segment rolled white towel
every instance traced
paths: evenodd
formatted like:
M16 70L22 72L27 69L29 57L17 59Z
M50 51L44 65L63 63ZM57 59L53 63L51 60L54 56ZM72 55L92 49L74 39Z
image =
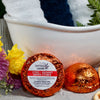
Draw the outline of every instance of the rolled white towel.
M87 24L91 18L90 16L93 14L93 9L92 11L89 7L88 9L87 3L88 5L88 0L68 0L68 5L69 3L71 13L72 13L74 23L76 26L76 21L77 21L83 24L83 25L87 25Z
M40 6L40 1L38 0L2 0L6 8L7 13L11 16L17 18L21 20L26 20L31 22L35 22L46 23L47 22L45 18L44 19L44 14Z

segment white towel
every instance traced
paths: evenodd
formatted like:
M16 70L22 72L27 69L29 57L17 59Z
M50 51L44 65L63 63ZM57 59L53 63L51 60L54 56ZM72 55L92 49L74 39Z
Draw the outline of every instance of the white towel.
M88 9L87 3L88 5L88 0L68 0L68 3L70 7L70 10L72 14L75 25L76 25L76 21L77 21L85 25L88 25L86 24L90 22L88 21L92 18L90 17L93 13L93 9L92 11L89 7Z
M6 8L7 13L11 16L17 18L21 20L26 20L30 22L35 22L46 23L47 22L45 18L44 19L44 15L40 5L40 1L38 0L2 0Z

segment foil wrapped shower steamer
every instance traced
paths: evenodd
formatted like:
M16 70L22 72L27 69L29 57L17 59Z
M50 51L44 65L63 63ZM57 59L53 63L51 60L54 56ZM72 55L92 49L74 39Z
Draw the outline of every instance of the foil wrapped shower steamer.
M40 53L35 55L34 55L28 58L24 65L22 69L21 76L22 82L24 87L31 93L37 96L43 97L47 97L52 95L59 91L62 87L64 82L64 71L62 63L54 56L50 54L44 53Z

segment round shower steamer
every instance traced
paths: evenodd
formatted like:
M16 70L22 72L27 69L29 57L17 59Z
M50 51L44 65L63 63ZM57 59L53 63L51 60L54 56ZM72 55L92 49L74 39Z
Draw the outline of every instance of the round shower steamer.
M64 84L66 89L73 92L80 93L86 93L94 91L99 88L99 76L95 69L90 65L89 64L81 63L77 63L75 64L74 64L68 67L65 71L65 84Z
M40 53L35 55L34 55L28 58L26 62L24 63L21 73L21 77L23 85L29 92L37 96L43 97L47 97L52 95L59 91L62 87L64 82L64 71L62 63L54 56L50 54L44 53Z

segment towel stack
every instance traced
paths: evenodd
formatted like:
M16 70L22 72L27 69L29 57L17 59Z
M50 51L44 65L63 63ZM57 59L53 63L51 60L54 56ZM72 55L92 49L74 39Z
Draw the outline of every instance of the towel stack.
M15 17L19 19L28 21L32 22L43 23L47 23L47 22L61 25L68 26L72 26L76 25L76 21L80 22L85 25L87 25L87 24L91 18L90 19L90 15L94 14L93 13L93 11L89 8L87 7L88 1L89 0L2 0L6 8L7 13L11 16L14 17Z

